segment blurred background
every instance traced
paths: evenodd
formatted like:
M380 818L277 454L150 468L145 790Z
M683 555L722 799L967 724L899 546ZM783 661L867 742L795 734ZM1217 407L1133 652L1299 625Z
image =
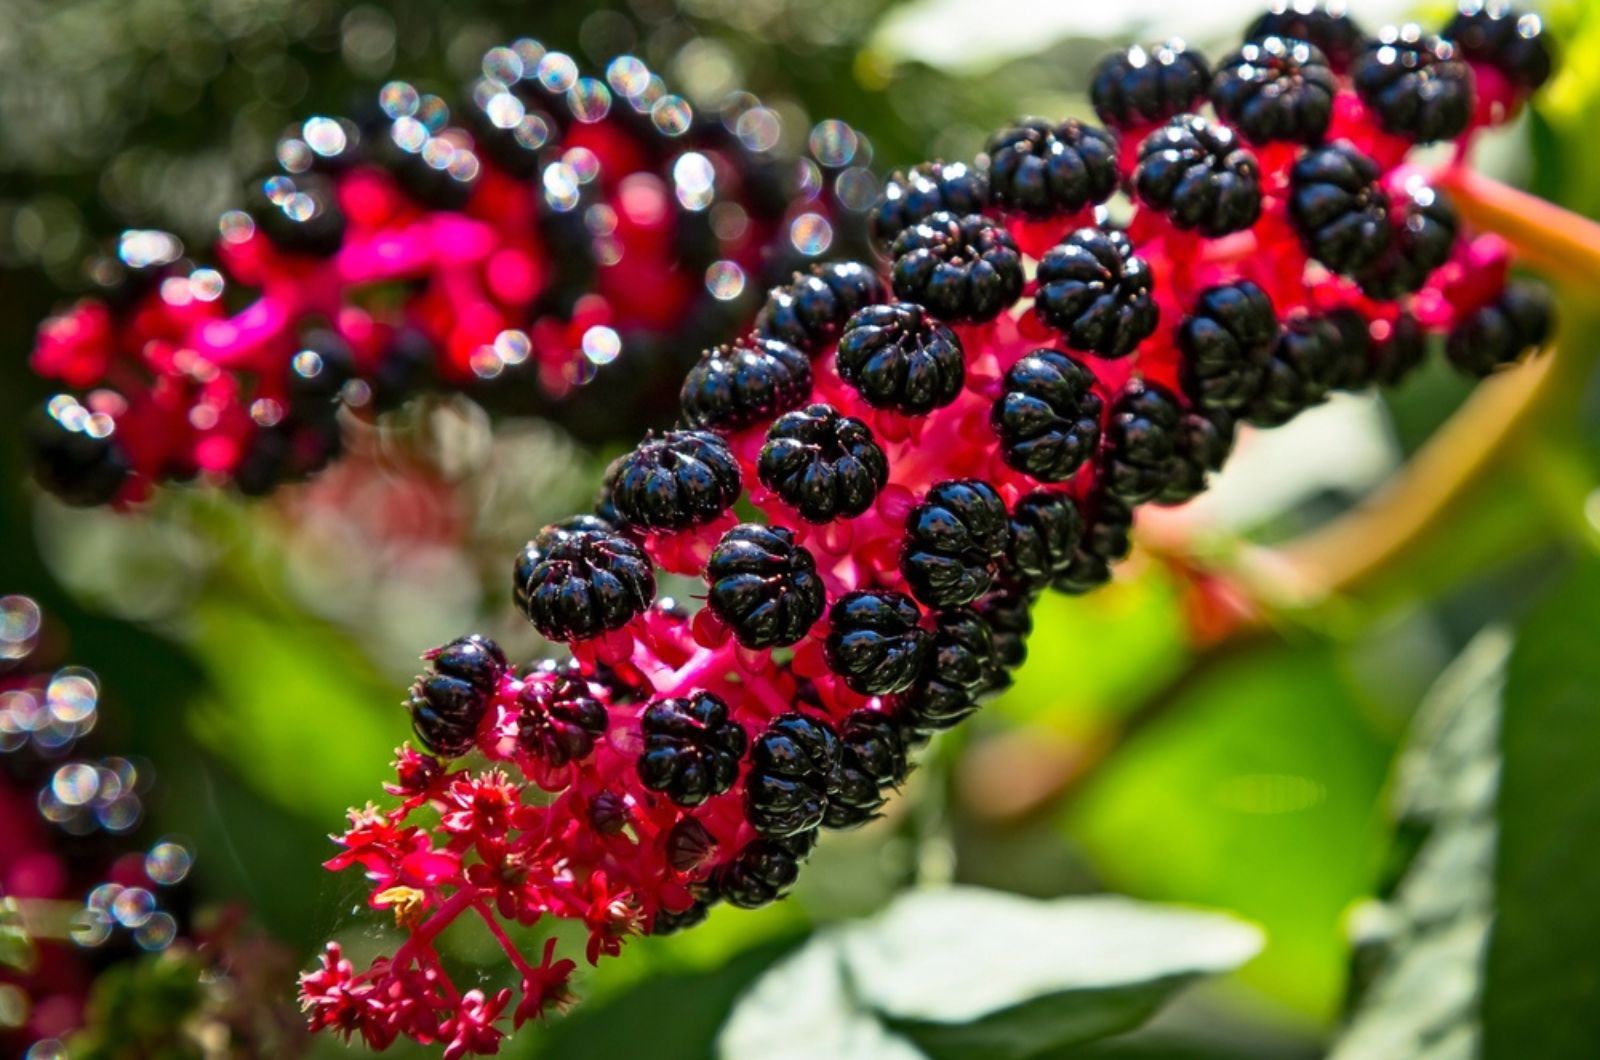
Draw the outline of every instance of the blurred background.
M1519 1041L1537 1056L1594 1055L1599 931L1590 904L1600 882L1600 717L1594 639L1600 624L1600 443L1593 299L1565 297L1558 355L1529 399L1477 400L1439 361L1385 397L1341 397L1284 429L1249 436L1211 496L1142 527L1143 546L1105 591L1039 604L1031 660L1007 695L937 744L885 821L824 840L792 900L753 914L724 908L684 937L642 941L579 984L586 1001L571 1018L508 1042L508 1056L704 1057L741 991L821 925L870 912L913 885L957 880L1046 898L1103 891L1232 911L1264 929L1265 949L1238 972L1190 992L1147 1027L1071 1055L1206 1057L1463 1056ZM346 807L376 796L407 723L399 702L423 649L475 628L525 658L541 648L507 603L506 570L515 548L546 521L586 506L607 458L543 422L496 424L464 398L431 398L356 436L353 454L319 479L257 502L179 487L132 514L69 510L39 494L22 470L18 429L0 431L0 590L37 600L56 662L93 669L100 707L86 745L148 765L156 778L126 830L193 851L185 901L198 909L236 908L285 969L304 965L326 937L366 953L386 942L354 880L320 871ZM1214 57L1230 47L1258 4L1128 0L1111 6L1000 0L636 0L620 4L293 0L0 0L0 423L15 425L46 391L25 365L37 321L87 286L82 261L124 226L169 228L199 251L292 119L345 111L396 76L449 96L473 76L485 48L527 34L599 64L621 51L639 54L702 106L744 87L784 114L786 135L801 138L819 117L843 117L870 140L879 173L929 157L971 158L992 128L1019 114L1084 115L1087 69L1107 47L1179 34ZM1543 12L1560 52L1559 73L1521 121L1480 146L1478 167L1592 217L1600 214L1600 4L1564 0ZM1413 15L1438 24L1448 11L1379 0L1349 5L1367 29ZM1448 489L1418 520L1384 489ZM467 938L453 956L499 975L495 955ZM1357 502L1378 497L1377 522L1348 523ZM1235 604L1247 589L1261 618L1241 623Z

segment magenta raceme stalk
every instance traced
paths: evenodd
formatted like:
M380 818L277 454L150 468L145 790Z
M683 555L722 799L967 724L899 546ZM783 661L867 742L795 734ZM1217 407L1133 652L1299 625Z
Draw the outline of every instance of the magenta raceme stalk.
M687 336L690 350L735 333L754 313L761 289L829 249L850 248L874 193L865 141L842 121L818 123L803 158L779 149L779 115L745 92L731 97L723 113L698 114L634 56L620 56L597 78L585 75L571 57L527 39L490 50L455 124L444 101L401 81L387 84L362 120L318 116L296 125L278 143L279 171L255 184L250 208L223 215L214 266L190 260L176 237L159 231L128 231L91 272L100 292L43 323L32 359L34 370L73 389L48 401L32 434L39 481L72 504L138 501L161 481L205 477L256 495L321 468L340 449L339 408L384 410L430 385L469 390L501 405L556 414L583 401L588 383L604 378L606 416L570 415L576 426L600 420L627 437L671 410L650 404L662 372L675 379L685 366L670 355Z
M967 716L1023 661L1031 601L1045 588L1080 594L1104 583L1128 550L1136 507L1189 500L1226 458L1239 424L1278 425L1335 391L1398 381L1421 363L1435 334L1456 366L1479 375L1516 361L1545 340L1549 310L1535 289L1506 285L1509 254L1500 239L1468 233L1425 169L1406 161L1412 145L1453 137L1462 148L1477 129L1511 115L1549 69L1537 23L1498 8L1469 7L1450 25L1460 47L1406 26L1369 41L1346 17L1323 10L1271 12L1216 70L1177 43L1112 56L1095 71L1091 96L1109 130L1028 118L998 133L975 163L928 163L893 178L873 220L884 264L818 264L772 292L750 336L708 350L683 382L681 428L649 437L611 466L595 512L544 528L514 562L515 603L547 638L570 645L571 661L517 669L483 638L465 638L437 650L409 700L420 751L401 748L393 809L357 811L329 868L363 867L375 907L392 909L408 937L394 956L358 972L334 948L301 988L313 1024L383 1046L400 1034L447 1044L446 1056L494 1050L514 998L513 1026L567 1000L571 965L547 946L535 961L497 929L521 984L489 997L454 986L432 943L459 916L527 926L555 917L585 924L590 962L618 951L627 935L687 928L717 902L751 908L783 896L823 827L854 828L875 816L923 741ZM656 599L657 570L704 578L704 607ZM1127 223L1113 226L1104 207L1120 189L1132 200ZM444 763L472 751L488 765Z

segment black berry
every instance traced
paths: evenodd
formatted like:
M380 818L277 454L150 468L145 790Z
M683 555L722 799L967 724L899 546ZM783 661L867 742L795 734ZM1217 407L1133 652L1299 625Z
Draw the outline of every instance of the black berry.
M1243 413L1250 422L1263 426L1281 425L1308 408L1323 401L1338 377L1347 337L1326 317L1299 316L1286 322L1264 374L1262 388Z
M1117 146L1115 138L1099 128L1071 119L1057 123L1038 118L1025 118L993 135L987 146L991 201L995 206L1039 219L1078 211L1105 202L1118 187Z
M667 936L697 926L705 921L712 903L703 898L698 898L683 910L673 911L662 907L657 910L651 924L649 933L654 936ZM798 875L798 865L795 873Z
M313 175L293 176L277 175L259 182L253 187L250 212L255 222L277 248L287 253L327 257L338 251L343 243L346 223L332 186L325 177Z
M1307 41L1323 52L1334 72L1343 73L1366 45L1365 32L1347 15L1345 0L1273 0L1270 9L1251 24L1244 36L1245 41L1257 41L1270 37Z
M869 427L859 420L841 415L829 405L817 404L779 416L769 430L757 462L760 481L812 523L825 523L839 517L854 517L866 512L888 480L888 464Z
M742 494L742 478L738 462L719 435L698 431L672 431L658 437L650 436L619 462L609 496L622 526L653 531L675 531L709 522L726 512Z
M1185 503L1205 490L1210 473L1220 470L1232 448L1236 431L1234 415L1224 410L1196 408L1186 411L1180 419L1175 435L1174 453L1160 491L1152 498L1156 504L1169 505Z
M929 607L946 608L970 603L989 589L994 577L996 562L1005 554L1009 533L1005 505L993 487L979 479L947 481L934 486L908 515L900 567L916 599Z
M1258 144L1278 142L1313 144L1320 142L1329 124L1339 83L1321 51L1307 41L1270 36L1249 42L1223 60L1213 78L1210 96L1218 117L1235 127L1247 141Z
M484 692L494 691L507 666L507 660L503 651L496 642L479 634L469 634L425 654L424 658L430 661L436 672L465 680Z
M1184 411L1177 398L1163 387L1136 379L1126 385L1112 404L1105 431L1103 462L1105 489L1130 506L1143 503L1159 495L1173 474L1179 427Z
M686 377L680 396L684 415L692 426L732 432L788 410L804 402L812 387L810 363L803 353L783 341L756 338L720 346L707 351Z
M1457 11L1442 32L1442 36L1454 44L1461 58L1470 63L1485 65L1499 71L1521 92L1530 93L1539 88L1551 75L1553 61L1540 17L1495 0L1462 0Z
M1034 304L1041 320L1062 334L1071 348L1112 358L1125 356L1154 331L1160 314L1151 293L1152 273L1146 261L1133 253L1132 245L1123 233L1090 227L1075 231L1045 253L1037 268L1038 290Z
M1387 388L1400 383L1422 364L1428 352L1428 337L1418 321L1410 313L1402 312L1387 328L1382 336L1372 341L1371 354L1373 366L1372 381Z
M857 262L834 262L812 266L809 272L796 275L790 283L773 289L755 321L755 331L758 336L784 342L813 357L839 337L847 320L856 312L866 306L883 302L887 296L877 271Z
M300 418L311 419L333 414L343 387L356 376L356 363L354 354L348 343L335 332L319 329L307 333L301 340L299 351L290 359L287 386L291 414Z
M1133 130L1163 122L1177 114L1197 108L1204 101L1210 73L1204 58L1176 40L1148 49L1136 46L1103 58L1092 71L1089 90L1091 103L1103 123L1116 130Z
M885 801L885 790L900 785L908 770L905 739L899 722L880 712L868 710L856 710L846 716L840 728L841 767L838 774L838 789L829 799L823 823L826 827L838 829L855 827L875 817Z
M901 232L892 245L892 286L898 299L918 303L938 318L953 322L983 322L991 320L1021 296L1024 280L1021 254L1008 231L978 214L961 215L941 212L929 216Z
M813 830L823 822L831 795L838 792L841 766L840 747L836 732L823 720L793 711L774 718L750 749L751 768L746 778L746 815L752 826L764 837L781 837Z
M1009 582L1026 587L1041 588L1070 565L1080 542L1084 526L1075 501L1065 494L1040 491L1021 497L1014 506L1010 519L1009 546L1001 569Z
M826 592L810 552L795 542L792 532L785 527L742 524L727 532L711 552L705 571L709 585L708 606L733 631L741 646L754 649L792 645L800 640L825 611Z
M839 376L875 408L891 409L910 415L920 415L949 404L961 393L965 377L964 353L957 335L915 304L894 303L866 307L848 321L839 343L836 362Z
M914 683L929 647L929 634L919 626L920 610L910 597L894 591L856 591L839 598L829 611L829 631L825 644L826 663L853 690L864 695L886 695L902 691Z
M90 412L69 396L61 395L52 399L32 417L28 432L29 455L35 477L41 486L68 504L76 506L96 506L109 503L120 493L131 472L131 465L113 430L103 430L101 422L92 418Z
M987 622L975 611L963 608L938 613L931 649L916 683L903 697L902 710L908 723L919 731L926 733L950 728L976 710L978 696L995 687L997 667L992 633Z
M1456 211L1447 196L1424 183L1420 178L1411 178L1401 192L1401 199L1393 204L1390 217L1391 231L1387 250L1356 277L1364 293L1377 300L1391 300L1423 288L1431 274L1448 260L1455 242L1458 226Z
M1457 323L1449 334L1446 344L1446 354L1453 366L1469 375L1486 376L1529 355L1546 341L1551 328L1552 310L1548 296L1542 288L1518 282L1507 287L1497 300L1481 307Z
M1354 274L1374 263L1388 247L1390 234L1388 197L1378 182L1380 172L1376 163L1349 143L1342 141L1305 152L1293 165L1290 175L1289 215L1307 253L1337 273Z
M1141 202L1167 215L1176 228L1197 230L1206 237L1220 237L1252 226L1259 217L1261 209L1260 171L1255 156L1241 146L1231 128L1184 113L1150 134L1141 144L1133 181Z
M798 878L800 863L814 845L816 833L812 831L779 838L762 838L751 841L719 875L718 881L724 898L735 907L749 909L761 907L779 899Z
M935 161L923 163L906 172L895 172L886 184L883 195L873 209L869 219L872 241L879 251L886 253L896 238L908 227L935 213L948 212L963 215L983 212L988 203L988 184L984 174L962 162L947 163Z
M422 676L412 685L408 702L414 733L421 744L432 753L448 758L461 756L473 748L478 727L487 708L489 693L470 681L451 675L435 673Z
M1473 110L1473 85L1471 68L1457 57L1453 44L1422 32L1414 23L1398 27L1386 27L1355 62L1351 77L1357 93L1385 131L1422 144L1454 138L1466 129Z
M1042 481L1057 482L1069 479L1092 454L1099 438L1102 401L1093 391L1094 375L1078 361L1054 350L1037 350L1020 359L1005 374L1001 394L991 409L991 424L1001 443L1001 454L1008 465Z
M1242 280L1209 288L1201 293L1191 314L1184 319L1177 332L1178 347L1184 356L1184 384L1191 397L1204 408L1238 409L1248 402L1259 390L1261 379L1277 338L1279 327L1270 299L1256 283Z
M514 596L519 607L545 638L567 641L589 638L621 627L650 606L655 590L654 572L648 557L636 543L621 534L600 530L549 533L529 544L519 556L514 573Z
M1035 593L1014 584L1007 584L983 597L973 605L973 610L989 624L992 635L996 663L1007 671L1019 668L1026 660L1026 640L1032 629L1032 610ZM997 675L997 685L1004 677Z
M591 694L585 682L575 676L561 676L549 685L529 681L519 695L518 744L526 752L555 767L585 758L592 751L596 741L607 729L608 715L603 704Z
M1085 515L1085 528L1077 552L1068 568L1053 580L1052 587L1058 591L1071 594L1082 594L1110 581L1112 565L1126 557L1131 547L1132 510L1125 504L1103 491L1099 491L1079 506Z
M727 791L735 782L748 739L742 727L730 718L727 706L721 699L707 692L697 692L687 698L674 698L652 703L641 717L640 728L645 748L637 763L638 776L647 788L663 793L680 806L696 806L711 796Z

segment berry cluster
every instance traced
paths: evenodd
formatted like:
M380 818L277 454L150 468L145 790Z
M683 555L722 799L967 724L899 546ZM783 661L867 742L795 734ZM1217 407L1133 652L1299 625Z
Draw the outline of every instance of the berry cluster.
M278 170L254 185L251 205L222 216L216 266L190 261L177 238L161 231L130 231L90 270L99 292L42 324L32 359L36 371L73 389L48 400L31 431L38 477L44 486L75 505L137 500L158 482L203 476L255 495L319 469L340 450L340 408L386 409L427 385L472 389L494 404L628 430L672 412L648 403L688 366L672 353L720 339L748 323L761 289L828 250L849 249L875 193L866 142L844 122L825 120L812 129L805 158L781 151L779 115L748 94L736 94L721 113L699 114L635 56L613 59L602 78L586 76L570 56L523 39L489 51L460 111L404 82L389 83L359 119L312 117L291 129L277 144ZM603 417L572 410L603 400Z
M0 597L0 933L8 937L8 955L20 940L21 960L0 961L0 988L7 996L6 1020L0 1022L0 1054L20 1056L42 1042L39 1054L57 1055L60 1040L84 1025L86 1000L97 971L108 963L143 952L165 951L176 940L188 898L182 885L194 860L189 847L163 839L141 850L129 837L141 822L152 771L123 757L86 757L77 745L97 724L99 689L94 673L80 667L45 666L41 611L31 599L15 595Z
M1548 312L1532 289L1506 288L1507 250L1497 239L1471 235L1407 153L1413 144L1470 133L1511 110L1538 78L1515 78L1538 34L1488 32L1513 14L1470 6L1452 28L1502 45L1457 46L1407 27L1370 40L1341 13L1284 8L1260 19L1239 51L1215 68L1177 43L1111 57L1095 73L1091 97L1108 130L1028 118L998 133L976 163L928 163L894 177L872 220L885 265L818 264L773 291L750 336L708 350L683 383L680 428L651 436L611 466L594 512L543 528L514 563L515 603L546 638L571 645L570 662L515 669L491 642L468 637L439 649L410 699L419 750L400 749L395 809L356 811L330 868L359 865L408 934L398 952L359 972L334 949L301 983L311 1022L383 1047L399 1035L448 1043L448 1056L495 1049L509 1005L515 1026L566 1000L571 961L526 958L500 925L565 917L585 924L591 963L636 932L666 933L696 923L714 902L749 908L782 896L821 830L869 821L907 774L910 751L971 713L1024 659L1031 601L1042 591L1089 592L1127 555L1136 507L1191 499L1228 455L1239 424L1277 425L1336 391L1396 381L1418 365L1431 333L1447 333L1450 360L1475 373L1511 363L1544 340ZM439 963L434 937L466 913L488 922L520 976L517 990L459 992ZM703 608L656 599L656 571L704 578ZM1498 109L1477 106L1473 85L1517 86ZM1113 226L1103 206L1121 190L1133 201L1127 223ZM488 766L446 766L471 750Z

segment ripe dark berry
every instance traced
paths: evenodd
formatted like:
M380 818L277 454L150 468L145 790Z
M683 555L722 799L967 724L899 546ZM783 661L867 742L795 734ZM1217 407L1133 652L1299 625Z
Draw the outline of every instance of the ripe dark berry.
M1206 490L1209 473L1220 470L1232 448L1236 432L1236 424L1233 414L1223 410L1190 409L1181 416L1176 432L1176 442L1165 480L1160 490L1153 499L1156 504L1169 505L1184 503Z
M920 303L931 314L950 322L988 322L1021 297L1024 281L1022 258L1012 237L1005 229L978 214L960 215L941 212L932 215L905 229L893 242L892 286L901 301Z
M1203 57L1175 40L1146 50L1138 45L1103 58L1092 71L1089 92L1093 107L1103 123L1116 130L1134 130L1163 122L1177 114L1194 109L1204 102L1210 72Z
M961 393L965 378L964 354L959 338L916 304L894 303L867 307L852 316L839 342L836 362L839 376L875 408L892 409L908 415L920 415L949 404Z
M1277 339L1279 327L1270 299L1260 287L1247 280L1211 287L1201 293L1191 314L1184 319L1177 331L1177 343L1184 356L1185 387L1191 397L1204 408L1239 409L1257 393L1263 373Z
M742 494L742 478L738 462L720 437L707 431L672 431L658 437L650 436L620 461L610 492L611 501L622 526L644 530L675 531L709 522L727 511Z
M1025 118L995 134L988 142L990 194L993 205L1040 219L1074 212L1105 202L1118 187L1116 138L1100 129L1071 118L1057 124L1040 118Z
M1183 412L1182 406L1173 394L1158 385L1135 379L1128 383L1113 402L1105 431L1103 462L1105 488L1125 503L1134 505L1146 502L1159 495L1173 474L1179 427Z
M582 530L548 535L548 544L541 548L538 539L525 548L515 567L514 596L521 609L544 637L559 641L586 639L619 628L650 606L655 590L654 572L648 557L635 542L613 531Z
M927 733L950 728L973 712L979 696L996 686L997 665L992 633L987 622L975 611L963 608L938 613L931 649L916 683L903 697L902 710L908 723L920 732Z
M1140 201L1166 215L1177 228L1198 230L1204 237L1218 237L1250 227L1259 218L1261 207L1260 171L1255 156L1240 145L1232 129L1186 113L1173 118L1167 125L1151 133L1141 144L1133 181Z
M1446 342L1446 354L1452 365L1469 375L1486 376L1529 355L1546 341L1551 327L1552 310L1548 296L1542 288L1522 283L1515 283L1508 286L1497 301L1484 305L1455 325Z
M779 899L798 878L801 862L814 845L816 832L812 831L779 838L762 838L751 841L719 875L718 880L723 896L731 906L747 909L759 908Z
M829 612L830 629L825 644L826 663L853 690L864 695L887 695L905 690L915 681L929 647L929 634L919 626L920 610L910 597L894 591L856 591L836 600Z
M67 504L77 506L95 506L108 503L120 493L131 471L131 465L113 430L102 432L102 422L94 418L88 410L67 395L57 395L35 413L29 425L28 436L29 454L34 475L40 485Z
M746 779L746 817L759 834L769 837L781 837L816 829L823 821L831 795L839 790L841 759L837 735L826 721L793 711L774 718L751 747L751 767Z
M708 350L687 375L680 394L684 416L692 426L732 432L793 408L805 400L813 386L809 361L803 353L784 342L770 339L748 339Z
M1007 584L983 597L973 605L973 610L989 624L993 639L996 664L1008 671L1018 669L1026 660L1026 640L1032 629L1032 608L1035 594L1017 585ZM996 683L1008 678L998 675Z
M1053 580L1052 588L1063 593L1078 594L1090 591L1110 580L1112 565L1126 557L1131 547L1132 509L1104 491L1099 491L1079 506L1085 515L1085 530L1071 565Z
M904 734L897 720L877 711L857 710L847 715L840 727L841 762L838 789L829 799L823 826L836 829L855 827L875 817L886 800L885 791L903 782L908 769Z
M737 777L740 763L748 741L742 726L730 719L727 705L715 695L701 691L687 698L665 699L650 705L641 717L640 727L645 749L637 764L638 775L647 788L663 793L680 806L694 806L729 789Z
M664 907L658 909L651 923L649 934L656 936L670 935L699 925L706 919L711 903L703 898L694 901L683 910L675 911L669 910Z
M1358 94L1386 132L1423 144L1454 138L1466 129L1473 110L1473 83L1470 67L1457 57L1453 44L1425 33L1415 24L1384 28L1355 62L1351 77Z
M900 568L917 600L936 609L970 604L992 586L997 561L1005 554L1009 533L1005 505L993 487L980 479L946 481L933 487L908 515Z
M1337 362L1331 378L1330 390L1359 391L1372 383L1375 367L1373 344L1367 318L1354 308L1346 306L1334 308L1323 317L1339 336Z
M1009 544L1002 568L1008 581L1027 587L1041 588L1069 566L1078 547L1083 527L1076 503L1066 494L1039 491L1020 498L1014 506L1010 520Z
M935 213L948 212L963 215L981 213L988 204L988 183L984 174L962 162L947 163L935 161L920 164L906 172L895 172L887 182L882 196L872 210L869 220L872 241L879 252L886 253L896 238L908 227Z
M782 341L813 357L839 337L847 320L861 308L885 301L886 293L878 272L858 262L834 262L814 265L808 273L797 274L789 284L773 289L755 321L755 331L758 336Z
M1372 382L1387 387L1400 383L1421 365L1427 354L1429 337L1413 315L1403 312L1388 327L1382 338L1373 340L1371 351L1372 368Z
M1393 202L1390 221L1392 230L1387 251L1356 276L1366 296L1381 300L1391 300L1423 288L1431 273L1448 260L1455 242L1458 226L1456 211L1447 196L1429 186L1417 176L1406 182L1398 202Z
M437 357L434 345L421 330L413 327L406 327L397 331L389 342L369 380L372 390L372 406L375 411L382 412L395 409L423 388Z
M1334 72L1343 73L1362 50L1366 42L1365 32L1347 15L1345 0L1273 0L1270 9L1251 24L1244 36L1245 41L1258 41L1271 36L1308 42L1323 52Z
M1075 231L1045 253L1037 268L1038 288L1035 305L1039 318L1062 334L1071 348L1113 358L1128 355L1155 329L1160 314L1151 293L1152 272L1143 258L1136 256L1124 233L1089 227Z
M1537 14L1523 12L1498 0L1462 0L1457 11L1440 35L1455 45L1461 58L1470 63L1485 65L1497 70L1523 92L1530 93L1537 89L1549 78L1552 68L1552 58L1541 20Z
M868 510L888 479L888 464L869 427L858 419L842 416L829 405L817 404L779 416L769 430L757 463L760 481L812 523L825 523L841 516L851 518Z
M411 714L414 733L421 744L432 753L448 758L461 756L473 748L478 727L487 707L488 697L485 691L468 681L458 677L435 673L419 677L412 686L407 706Z
M1270 36L1248 42L1221 62L1213 79L1210 96L1218 117L1237 128L1247 141L1258 144L1282 142L1313 144L1320 142L1329 124L1338 83L1323 54L1307 41Z
M1035 351L1017 361L1005 374L1002 392L991 410L991 423L1000 440L1002 455L1007 464L1042 481L1057 482L1069 479L1092 454L1098 441L1102 400L1093 392L1094 376L1085 366L1064 354L1048 349Z
M276 175L259 182L253 188L250 212L255 222L277 248L286 253L327 257L337 252L343 244L346 222L331 185L325 177L310 175L293 177Z
M1289 214L1306 252L1335 272L1353 274L1372 265L1388 247L1390 236L1388 196L1378 184L1379 168L1376 163L1349 143L1342 141L1305 152L1295 163L1290 174Z
M507 660L503 651L496 642L479 634L469 634L424 654L436 672L465 680L483 692L493 692L507 667Z
M550 685L528 682L519 695L518 744L528 753L555 767L585 758L592 750L597 739L604 734L608 723L608 714L603 704L591 694L585 682L579 678L562 676Z
M810 551L795 543L792 532L785 527L742 524L728 531L711 552L705 571L710 587L707 602L715 614L732 630L741 645L753 649L786 646L797 643L820 618L826 606L826 592Z
M1338 377L1345 348L1345 337L1335 325L1325 317L1299 316L1286 323L1264 374L1262 388L1244 412L1245 419L1260 426L1280 426L1308 408L1323 401Z

